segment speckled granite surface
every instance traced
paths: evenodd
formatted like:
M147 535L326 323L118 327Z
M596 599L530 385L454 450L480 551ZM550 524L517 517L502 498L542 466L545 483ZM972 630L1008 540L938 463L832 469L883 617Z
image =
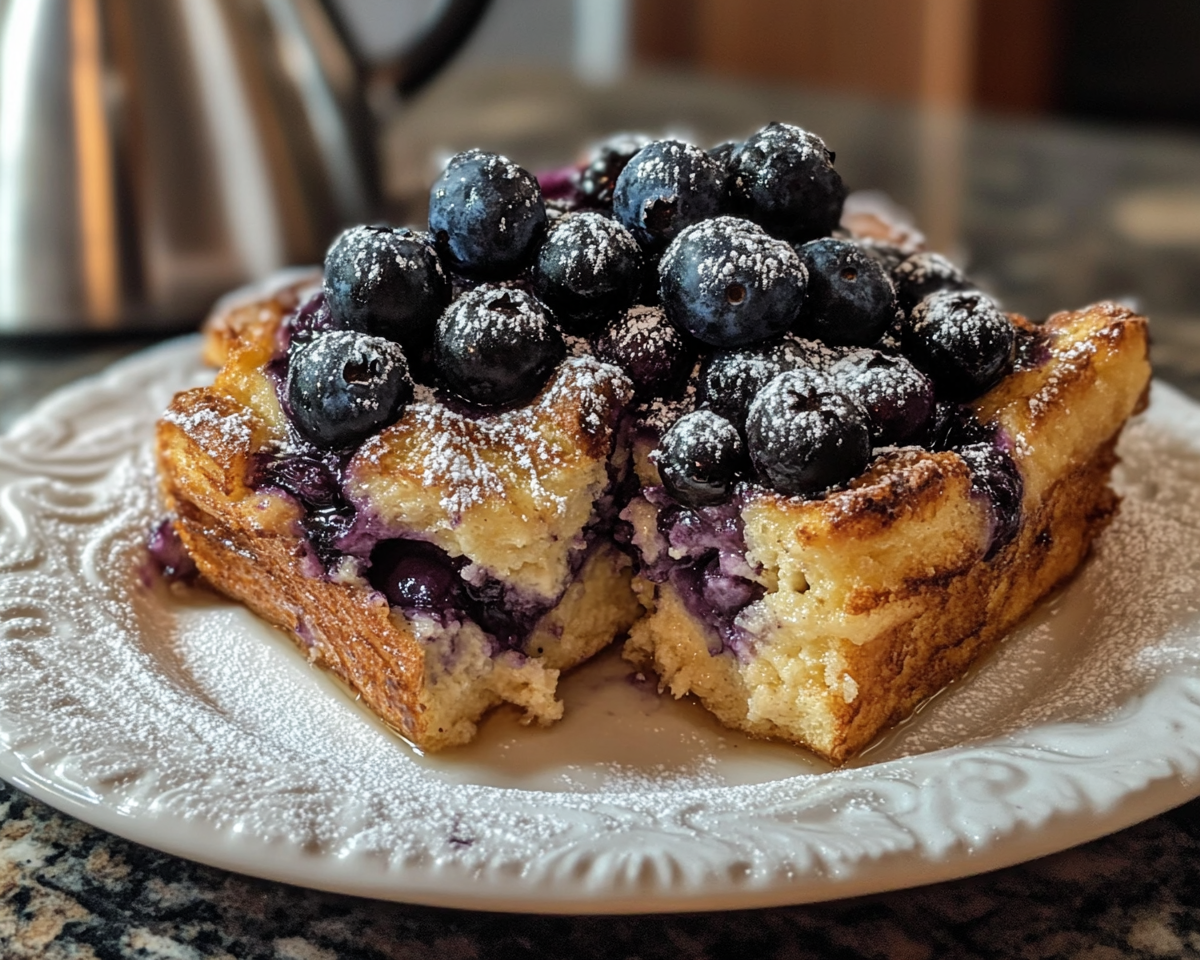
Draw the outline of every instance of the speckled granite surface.
M0 781L0 956L7 960L30 958L305 960L374 960L556 958L631 960L718 960L722 958L888 958L892 960L983 957L1089 960L1200 956L1200 801L1083 847L975 878L872 897L801 907L739 912L616 918L537 917L463 912L399 905L315 892L249 878L190 863L105 834L56 812Z

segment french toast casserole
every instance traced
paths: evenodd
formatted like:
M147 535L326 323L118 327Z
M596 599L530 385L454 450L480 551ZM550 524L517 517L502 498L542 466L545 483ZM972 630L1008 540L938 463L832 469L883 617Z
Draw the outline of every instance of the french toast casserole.
M431 191L429 231L363 225L343 232L319 269L220 303L205 326L205 356L220 369L212 386L179 393L157 426L157 450L170 527L207 581L290 634L313 662L331 670L389 725L424 751L468 742L488 709L507 701L544 724L562 716L557 677L615 641L677 698L691 693L728 727L801 745L838 765L975 662L1078 566L1119 505L1108 483L1122 426L1147 400L1147 321L1112 303L1059 314L1039 325L1005 312L945 258L924 249L919 233L849 199L821 138L788 124L771 124L742 141L711 148L628 135L601 143L576 168L537 179L506 158L476 150L455 156Z

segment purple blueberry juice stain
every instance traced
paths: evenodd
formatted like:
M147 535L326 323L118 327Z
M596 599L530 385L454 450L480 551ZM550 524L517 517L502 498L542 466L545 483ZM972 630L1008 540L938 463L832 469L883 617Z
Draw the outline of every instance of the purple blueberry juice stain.
M176 581L187 582L195 579L199 574L197 567L184 546L171 519L163 519L152 531L147 542L148 563L142 568L141 577L144 585L151 586L154 580L160 577L172 582Z
M493 641L493 655L507 651L520 651L539 621L557 601L530 595L495 578L468 570L468 560L463 557L452 557L435 544L423 541L397 538L380 541L370 553L369 582L388 599L389 603L409 616L418 613L433 617L444 625L469 619L477 624Z
M661 486L643 489L643 496L659 509L658 530L672 552L664 551L651 564L638 557L641 573L655 583L670 582L693 617L712 626L715 633L710 651L715 654L728 650L739 656L748 649L752 637L735 622L742 610L766 595L763 586L749 578L755 573L746 562L746 547L739 499L717 506L688 509L677 504Z
M1020 529L1024 488L1023 479L1010 451L1012 443L998 430L997 437L992 443L978 443L964 446L957 451L972 470L971 497L987 502L991 517L991 528L983 560L987 561L992 559L1015 538Z
M1014 371L1025 371L1039 368L1049 362L1052 356L1048 336L1040 326L1031 331L1017 326L1014 365Z

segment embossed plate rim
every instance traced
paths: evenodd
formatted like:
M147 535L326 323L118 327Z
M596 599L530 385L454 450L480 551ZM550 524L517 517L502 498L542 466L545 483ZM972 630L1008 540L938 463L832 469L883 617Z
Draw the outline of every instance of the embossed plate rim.
M558 794L486 787L461 787L456 796L466 810L484 803L520 837L509 847L502 832L483 836L478 851L436 852L419 835L440 813L430 812L428 822L383 824L413 848L402 856L380 839L366 840L365 819L323 846L296 820L258 833L241 831L242 823L179 815L143 770L143 794L134 802L116 786L104 796L75 765L80 758L59 755L52 737L14 747L36 720L0 711L0 777L55 807L124 838L211 865L284 882L350 894L459 908L558 913L610 913L747 908L839 898L940 881L1007 866L1093 839L1170 808L1200 793L1200 742L1200 658L1132 698L1126 709L1105 723L1044 724L1008 736L858 768L757 786L596 795ZM195 337L123 360L108 372L54 394L0 439L0 569L14 557L4 553L4 523L22 519L16 481L39 482L12 451L43 428L60 430L67 452L88 433L71 436L71 424L94 417L133 383L132 399L169 392L167 380L197 374ZM978 783L997 769L996 758L1044 783L1032 793L956 800L948 811L930 809L943 800L936 782L950 771L971 768ZM57 461L66 476L55 489L66 510L75 509L123 443L109 436L92 458L64 456ZM1196 445L1200 429L1181 425L1197 406L1171 389L1156 385L1156 414ZM529 856L529 841L540 820L521 816L529 806L563 828L559 848L546 843ZM1090 781L1055 780L1054 761L1088 766ZM885 785L904 782L904 808L877 809ZM289 766L278 791L310 789ZM170 775L174 753L149 774ZM752 806L750 835L741 828Z

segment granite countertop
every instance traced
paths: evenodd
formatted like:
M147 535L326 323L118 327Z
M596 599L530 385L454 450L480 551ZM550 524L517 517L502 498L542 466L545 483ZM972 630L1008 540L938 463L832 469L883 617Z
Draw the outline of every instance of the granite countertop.
M0 782L0 958L295 958L640 958L842 958L1011 957L1086 960L1200 955L1200 800L1076 849L974 878L829 904L753 911L619 918L518 916L406 906L309 891L200 866L108 835L68 817ZM419 219L432 156L481 142L534 167L562 163L581 142L617 128L688 129L699 142L714 142L776 118L802 122L837 146L839 166L853 185L880 187L914 210L936 245L966 259L1009 306L1035 317L1103 297L1136 295L1153 322L1156 373L1200 398L1200 219L1164 235L1156 218L1182 208L1200 210L1200 143L1192 138L968 118L955 120L790 91L668 77L635 80L615 89L588 89L563 78L457 74L442 80L422 101L389 120L385 137L389 190L395 220ZM28 344L0 350L0 431L52 388L103 367L141 343Z
M546 917L464 912L387 903L305 890L190 863L92 829L0 782L0 956L7 960L31 958L306 960L460 960L551 958L634 960L718 960L722 958L887 958L893 960L958 957L1095 960L1200 956L1200 800L1085 846L978 877L881 895L808 906L736 912L615 917Z

